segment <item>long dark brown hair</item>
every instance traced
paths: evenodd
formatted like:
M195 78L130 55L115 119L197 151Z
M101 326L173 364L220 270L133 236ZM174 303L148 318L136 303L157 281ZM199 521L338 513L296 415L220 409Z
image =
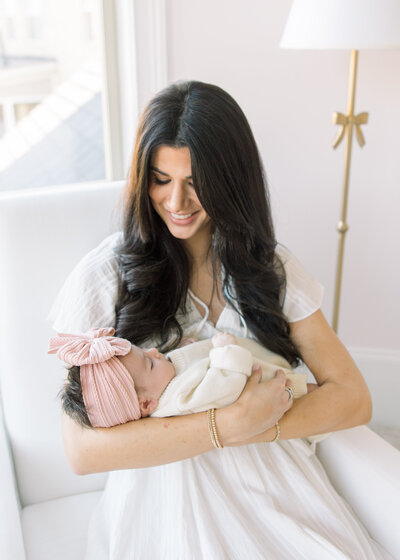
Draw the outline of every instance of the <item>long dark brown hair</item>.
M213 235L210 249L214 263L219 263L224 271L223 296L236 308L260 343L283 356L295 366L300 356L289 335L289 325L281 310L285 291L285 274L283 266L275 252L276 242L271 215L267 185L260 156L251 129L243 112L231 96L217 86L195 81L173 83L155 96L146 107L139 123L135 148L126 191L123 241L118 250L121 278L116 313L116 333L138 345L150 338L158 340L159 349L165 351L177 346L182 337L182 329L176 317L178 312L186 313L185 305L190 277L190 264L182 243L171 235L165 224L152 207L148 194L151 160L156 149L161 146L189 147L194 187L200 202L211 219Z

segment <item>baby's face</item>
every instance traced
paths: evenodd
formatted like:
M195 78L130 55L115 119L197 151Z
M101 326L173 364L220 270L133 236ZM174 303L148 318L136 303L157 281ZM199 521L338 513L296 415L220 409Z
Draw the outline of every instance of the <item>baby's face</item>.
M119 358L132 376L138 397L158 400L168 384L175 375L175 370L173 365L164 355L160 354L156 348L145 350L132 345L131 351L125 356L119 356Z

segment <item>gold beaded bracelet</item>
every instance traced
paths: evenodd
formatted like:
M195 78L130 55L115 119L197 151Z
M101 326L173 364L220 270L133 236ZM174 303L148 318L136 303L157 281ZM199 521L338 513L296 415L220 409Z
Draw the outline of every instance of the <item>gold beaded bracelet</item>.
M207 411L208 419L208 423L209 431L212 443L213 444L215 448L223 448L223 446L219 439L216 426L215 417L215 408L212 408Z
M278 441L280 436L280 428L279 423L278 421L275 425L276 430L276 434L274 438L275 439L269 440L271 441L266 441L266 443L272 443Z

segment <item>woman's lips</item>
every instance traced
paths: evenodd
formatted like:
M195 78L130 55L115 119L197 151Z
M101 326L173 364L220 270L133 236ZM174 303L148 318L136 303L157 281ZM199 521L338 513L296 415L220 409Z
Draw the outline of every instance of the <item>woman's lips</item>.
M196 218L198 211L182 214L176 214L168 211L168 214L171 221L173 223L176 225L184 226L188 225L193 222Z

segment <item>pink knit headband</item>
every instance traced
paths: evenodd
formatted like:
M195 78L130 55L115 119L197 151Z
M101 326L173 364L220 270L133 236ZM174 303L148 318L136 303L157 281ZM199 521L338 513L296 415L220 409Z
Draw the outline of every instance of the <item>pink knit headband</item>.
M141 414L138 399L133 380L127 369L116 356L122 356L128 354L131 349L131 343L124 339L112 336L115 332L113 328L101 328L91 330L82 335L60 334L50 339L48 353L57 353L58 358L70 365L80 366L80 374L83 398L90 423L94 427L109 427L140 418Z

